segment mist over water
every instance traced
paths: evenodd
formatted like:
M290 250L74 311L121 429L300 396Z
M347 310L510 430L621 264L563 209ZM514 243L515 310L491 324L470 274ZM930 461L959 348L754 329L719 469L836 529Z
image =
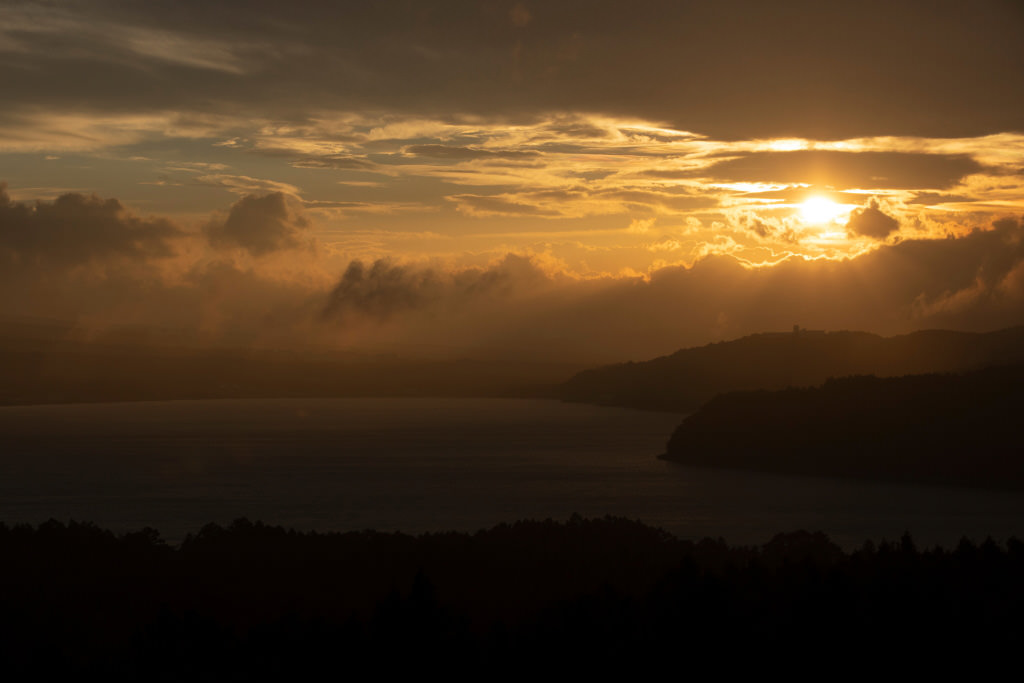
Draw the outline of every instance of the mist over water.
M952 546L964 535L972 538L1024 536L1024 496L1012 493L785 476L685 467L655 459L681 416L540 400L480 399L363 398L355 399L255 399L0 407L0 522L37 524L48 519L91 521L119 532L152 526L173 542L209 522L227 523L241 516L303 530L471 531L521 519L622 516L659 526L683 538L722 537L734 544L762 543L779 531L822 530L847 548L867 539L895 538L908 530L919 543Z

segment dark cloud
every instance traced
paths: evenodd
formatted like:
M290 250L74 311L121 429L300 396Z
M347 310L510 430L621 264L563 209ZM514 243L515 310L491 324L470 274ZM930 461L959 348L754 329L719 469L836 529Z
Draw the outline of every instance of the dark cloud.
M396 264L387 259L377 260L368 266L359 260L351 262L329 295L322 314L326 319L349 321L354 314L374 320L386 320L400 313L434 307L456 310L483 300L490 304L496 299L506 299L552 282L526 257L508 254L500 262L486 269L473 268L455 272L440 271L436 269Z
M725 181L799 183L809 183L837 188L912 189L923 188L943 189L953 186L966 175L984 170L982 166L967 155L947 155L889 152L849 152L814 150L787 152L762 152L717 162L708 169L693 173Z
M864 300L875 297L886 306L879 311L887 316L906 315L920 326L983 330L1024 323L1024 235L1024 220L1006 218L995 222L991 230L976 229L964 237L939 240L908 240L888 248L883 248L850 263L852 276L877 278L873 283L865 282Z
M922 192L917 194L907 203L911 204L934 205L936 204L969 202L975 199L964 195L946 194L933 192Z
M856 209L852 211L846 226L848 232L877 239L884 239L899 228L899 222L894 218L886 214L880 209L877 200L871 199L867 207Z
M271 0L180 0L172 4L95 0L85 3L16 2L8 14L22 18L8 30L22 50L4 54L5 96L1 107L79 108L83 102L102 110L257 112L262 116L301 118L311 111L345 110L396 111L445 117L458 113L521 120L546 112L594 112L642 118L721 138L804 136L831 139L868 135L963 136L1024 129L1024 89L1011 86L1024 70L1024 53L1019 48L1024 9L1018 1L977 0L967 12L960 4L915 0L897 3L880 0L827 3L803 0L778 4L759 1L568 0L528 6L529 22L510 20L510 4L475 0L410 3L398 0L359 4L325 2L281 3Z
M138 260L173 256L172 240L182 234L174 224L163 218L144 218L132 214L117 199L102 199L98 196L69 193L61 195L53 202L16 203L12 201L6 191L6 183L0 183L0 253L5 252L12 262L24 265L35 264L67 267L85 264L105 262L115 258Z
M746 227L752 232L762 238L767 238L774 235L775 231L762 221L754 219L748 222L745 227Z
M335 316L344 318L354 312L380 319L387 318L399 311L419 308L440 298L444 290L444 285L436 272L431 269L417 269L394 264L386 260L378 260L368 267L358 260L350 263L338 283L330 292L324 315L330 317Z
M225 220L212 222L207 227L207 234L212 245L220 247L240 247L255 255L261 255L276 251L297 247L302 244L301 235L309 225L299 201L281 192L274 192L263 195L245 195L234 204Z
M538 267L531 257L514 254L506 254L501 260L485 269L469 269L453 274L453 284L463 299L471 300L481 296L488 296L508 298L547 289L553 284L553 279Z

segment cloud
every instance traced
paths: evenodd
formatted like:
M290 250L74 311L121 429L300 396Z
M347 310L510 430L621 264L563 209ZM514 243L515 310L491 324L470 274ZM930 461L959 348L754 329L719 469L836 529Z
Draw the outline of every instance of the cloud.
M384 261L350 266L332 292L324 316L349 327L366 318L383 325L372 338L381 343L415 342L445 348L514 350L522 356L609 360L649 358L685 346L765 331L791 329L793 323L814 329L859 329L890 335L930 327L985 330L1024 323L1024 222L1008 219L958 238L938 240L909 240L881 247L858 258L839 261L787 258L775 266L749 267L729 255L708 255L689 266L669 266L654 270L646 280L634 277L570 278L540 268L537 256L512 256L485 269L450 270ZM655 246L672 249L668 240Z
M0 183L0 253L6 253L10 263L69 267L92 263L103 263L115 259L143 260L165 258L174 255L173 240L182 235L182 231L167 219L140 217L127 210L118 200L76 193L61 194L54 202L37 201L31 204L12 202L6 190L6 183Z
M487 268L471 268L459 270L441 270L430 267L396 264L387 259L380 259L368 266L359 260L351 262L338 282L331 291L324 309L325 319L347 319L355 313L377 320L386 320L403 311L417 311L432 307L440 307L449 311L457 311L480 301L490 304L497 299L507 299L519 297L540 287L550 288L555 282L531 258L513 254L508 254Z
M184 137L204 131L175 126L178 116L162 112L143 114L112 112L78 111L74 108L50 110L40 107L17 108L9 105L6 109L0 104L0 153L26 153L43 151L86 152L139 143L159 132Z
M762 218L751 212L742 212L737 217L737 223L742 227L763 240L777 240L791 244L797 244L799 237L792 221L772 217Z
M642 235L649 232L654 224L656 219L651 218L647 219L633 219L626 230L628 233Z
M689 194L677 189L672 191L657 191L626 188L628 189L610 189L594 194L592 198L614 202L619 202L628 207L645 207L668 213L683 213L695 209L703 209L717 206L719 202L714 196Z
M877 239L884 239L899 228L899 222L894 218L882 212L876 199L872 198L867 207L855 209L851 212L850 217L846 225L848 232Z
M240 194L248 194L256 192L271 192L298 196L300 193L298 188L287 183L241 175L219 174L207 174L195 178L195 182L199 184L226 188L232 192Z
M298 168L333 169L360 170L366 170L374 168L373 164L363 159L354 157L334 155L322 156L306 155L294 158L289 162L291 166Z
M556 209L546 208L500 196L487 196L471 194L452 195L449 200L455 202L458 210L468 215L479 217L506 216L529 216L553 218L561 215Z
M718 3L646 0L571 0L523 9L471 0L423 3L412 13L402 0L383 0L356 12L336 3L226 2L125 3L115 0L54 4L41 1L6 3L0 16L0 41L14 57L5 73L5 101L68 109L81 102L134 111L162 109L293 113L298 103L312 111L351 110L493 117L522 122L543 112L595 112L660 121L675 128L726 138L811 136L820 139L866 135L966 135L1019 130L1024 94L1005 85L1024 70L1024 56L1016 48L1023 16L1018 3L987 1L974 13L922 0L828 4L801 0L783 10L757 0ZM863 35L872 35L875 49L864 49Z
M281 192L274 192L266 195L246 195L233 204L225 220L208 223L206 231L212 245L223 248L240 247L257 256L281 250L299 247L302 243L303 232L309 227L309 222L301 205L294 197Z
M912 204L932 205L950 203L961 203L974 201L974 199L966 195L954 194L947 194L932 192L919 192L907 203Z
M920 188L941 189L952 187L963 177L983 170L982 166L968 155L950 155L890 152L851 152L820 150L801 150L789 152L765 152L750 154L717 162L705 171L699 171L694 173L730 182L807 183L833 187L837 189L916 189Z
M669 191L637 189L626 186L622 188L592 189L579 185L562 185L562 186L496 195L471 194L467 193L448 196L448 200L455 203L458 210L467 215L477 217L508 216L530 216L540 218L567 218L635 212L649 212L663 214L677 214L696 209L715 207L719 203L715 197L687 194L685 190L674 189Z
M406 153L415 156L457 160L494 159L530 159L539 156L540 152L533 150L492 150L434 144L422 144L420 145L410 145L405 148Z
M934 327L982 330L1024 324L1024 221L1011 216L945 239L923 239L905 231L901 241L878 241L863 255L838 260L801 258L780 250L765 257L776 265L753 267L729 253L737 246L725 228L696 226L682 233L667 219L636 223L647 231L627 232L619 216L607 232L614 240L631 240L647 257L682 260L686 265L661 264L641 275L603 275L558 261L549 236L531 252L508 253L507 247L484 253L416 260L358 259L343 251L294 249L310 238L311 227L296 199L280 193L240 197L225 215L208 221L207 235L214 247L236 247L260 259L213 248L164 219L137 216L116 200L71 193L50 202L18 203L0 191L0 277L9 296L0 301L0 313L78 318L98 327L137 325L184 330L183 337L211 344L272 344L278 349L320 343L373 350L400 349L449 357L488 356L604 362L654 357L682 347L769 330L789 330L794 323L812 329L862 329L887 335ZM788 223L747 212L736 229L784 242ZM857 214L861 232L884 238L896 229L870 211L884 215L885 204L873 202Z
M860 193L848 192L841 192L815 186L795 185L784 189L747 192L741 193L736 196L745 199L760 199L778 201L793 204L797 204L813 198L824 198L840 204L857 204L863 201L864 195Z
M444 286L438 275L431 269L416 269L393 264L386 260L378 260L368 267L358 260L350 263L339 281L331 291L324 312L326 316L342 316L353 311L384 319L399 311L406 309L415 309L440 298Z

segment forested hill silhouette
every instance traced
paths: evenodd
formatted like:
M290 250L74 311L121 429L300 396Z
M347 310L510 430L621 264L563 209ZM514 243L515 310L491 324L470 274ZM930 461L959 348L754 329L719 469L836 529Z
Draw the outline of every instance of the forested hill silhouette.
M560 398L571 401L670 411L689 412L722 392L818 385L830 377L858 375L897 376L938 372L955 372L1024 361L1024 326L986 333L977 333L931 330L886 338L865 332L843 331L831 332L804 330L795 326L793 332L756 334L731 341L680 350L670 355L643 362L628 362L579 372L561 387Z
M424 671L443 670L448 678L535 676L538 671L556 671L596 677L658 675L684 665L687 671L737 671L757 675L776 665L803 671L836 669L877 674L879 664L913 667L914 673L968 663L972 668L1016 663L1024 602L1024 542L1011 538L1005 544L961 542L956 549L918 549L908 534L898 542L867 543L847 553L822 534L804 531L780 534L760 547L736 547L719 540L684 541L637 522L615 518L590 520L574 517L567 522L521 521L472 534L303 533L239 519L226 528L210 524L176 548L166 545L153 528L118 536L90 524L49 521L37 527L0 525L0 669L8 680L275 681L365 677L422 676Z
M829 380L822 387L765 391L737 392L720 395L683 420L669 440L664 458L688 464L789 473L838 476L984 487L1024 489L1024 444L1020 437L1021 420L1024 415L1024 365L983 369L959 375L932 374L894 378L863 376Z

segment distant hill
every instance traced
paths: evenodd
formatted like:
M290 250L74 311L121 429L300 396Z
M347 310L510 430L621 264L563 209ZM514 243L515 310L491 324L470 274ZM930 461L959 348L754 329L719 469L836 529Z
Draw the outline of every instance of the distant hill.
M898 376L936 372L955 372L997 365L1024 362L1024 326L988 333L974 333L933 330L886 338L869 333L848 331L826 332L797 329L790 333L765 333L689 349L645 362L630 362L586 370L572 377L561 388L560 397L570 401L684 412L692 411L721 392L819 385L829 378L856 375Z
M1024 365L983 369L960 375L935 374L889 378L866 376L830 380L818 388L739 392L720 395L686 417L670 438L663 458L687 464L777 472L1000 488L1024 489L1024 442L1021 438L1021 426L1024 422Z
M350 352L204 348L145 338L86 340L75 336L73 326L49 321L27 319L23 321L0 320L0 405L150 400L228 398L380 396L479 396L524 397L551 396L555 388L582 366L556 363L463 359L440 361L401 358L391 355Z

